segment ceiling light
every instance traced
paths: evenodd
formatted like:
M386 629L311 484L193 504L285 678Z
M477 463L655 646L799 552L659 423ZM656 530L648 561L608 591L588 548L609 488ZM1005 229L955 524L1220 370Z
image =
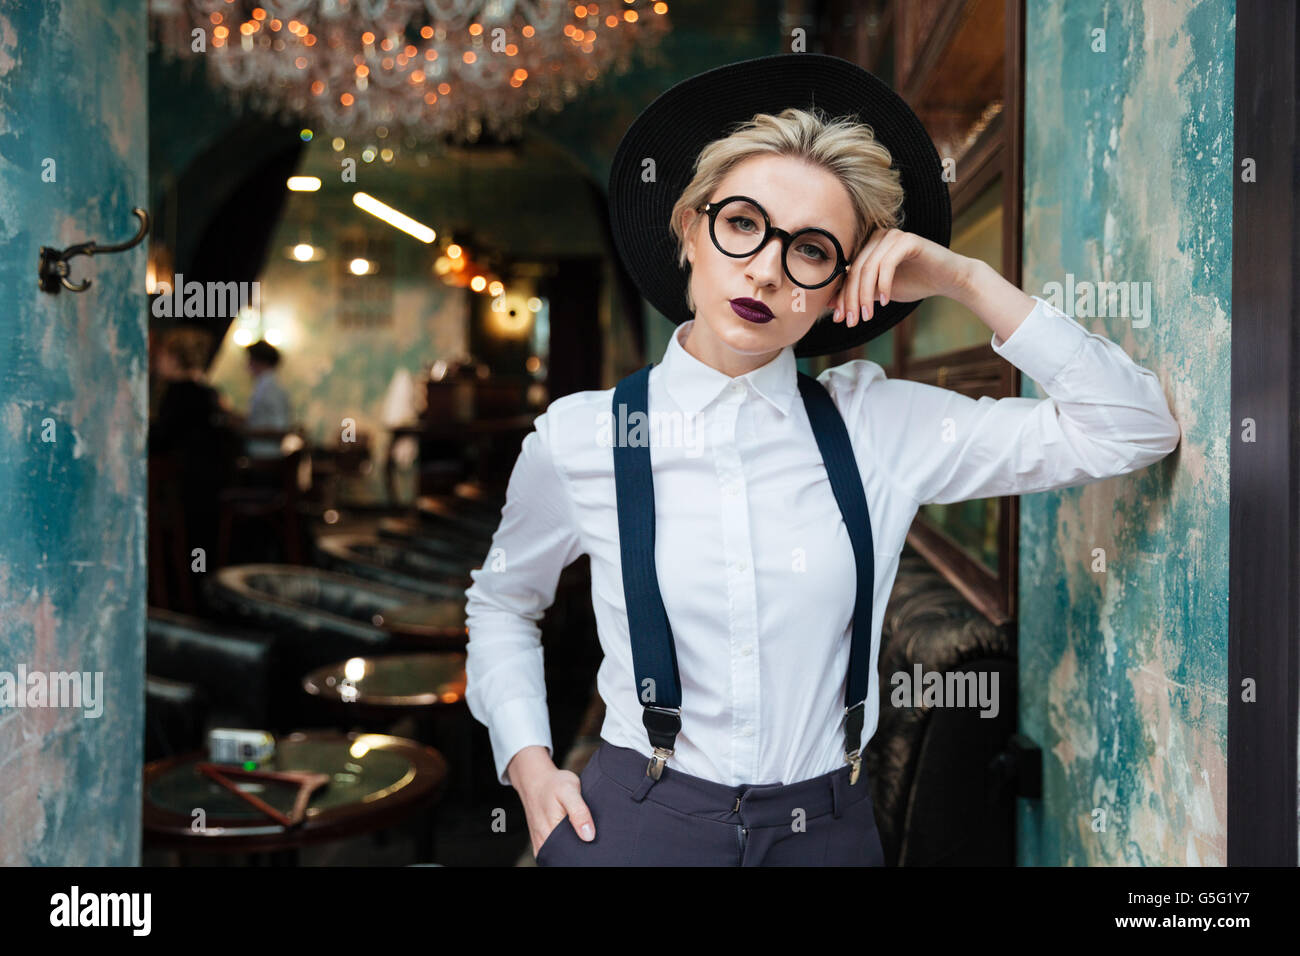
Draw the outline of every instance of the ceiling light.
M429 227L394 209L363 192L357 192L353 197L354 204L392 226L409 234L425 243L431 243L436 237L435 231Z

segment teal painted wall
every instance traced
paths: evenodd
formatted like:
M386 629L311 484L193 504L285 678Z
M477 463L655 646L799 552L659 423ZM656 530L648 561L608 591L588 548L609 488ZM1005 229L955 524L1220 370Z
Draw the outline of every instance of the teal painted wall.
M1043 800L1023 801L1018 823L1021 865L1226 865L1226 668L1228 595L1228 466L1233 143L1234 3L1229 0L1174 4L1119 0L1032 0L1027 4L1023 287L1046 298L1047 283L1115 281L1150 283L1150 318L1087 317L1064 305L1087 328L1112 339L1159 377L1184 432L1181 446L1168 458L1131 476L1021 499L1019 648L1021 729L1044 749ZM1024 395L1042 397L1034 382L1025 382ZM1094 49L1097 29L1104 31L1105 51Z
M144 245L126 253L74 259L73 279L94 279L88 292L49 295L36 288L38 247L120 241L136 231L131 206L147 206L146 0L18 0L0 6L0 269L0 541L0 681L27 672L77 672L102 675L101 715L67 707L0 707L0 865L136 865L139 859L144 680L145 562L146 309ZM42 177L52 159L53 182Z

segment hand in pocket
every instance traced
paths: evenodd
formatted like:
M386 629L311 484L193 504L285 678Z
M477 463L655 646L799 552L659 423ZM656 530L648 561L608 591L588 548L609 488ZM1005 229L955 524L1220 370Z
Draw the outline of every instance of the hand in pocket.
M552 773L541 777L524 793L524 805L535 857L557 828L568 821L581 839L588 842L595 839L594 822L590 811L581 794L581 781L578 775L568 770L557 769Z

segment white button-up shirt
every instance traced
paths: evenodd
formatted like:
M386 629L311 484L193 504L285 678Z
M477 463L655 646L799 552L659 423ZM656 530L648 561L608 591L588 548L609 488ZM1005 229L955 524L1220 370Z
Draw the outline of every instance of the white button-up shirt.
M273 370L263 370L259 375L251 396L245 426L250 429L288 429L291 424L290 404L287 394L277 381ZM280 457L281 442L269 439L249 439L246 443L247 452L251 457L264 458Z
M649 378L650 444L656 515L656 569L675 644L682 686L681 729L668 767L726 785L798 782L844 766L844 706L856 573L852 549L798 389L793 345L761 367L734 379L694 358L678 341L690 322L678 328ZM887 379L878 363L858 358L818 374L846 422L870 510L875 556L872 649L863 745L878 727L880 632L905 537L919 505L1036 492L1122 475L1158 461L1176 447L1181 434L1155 374L1135 364L1120 347L1036 297L1036 306L1006 342L993 335L992 349L1041 385L1049 398L973 398L916 381ZM581 554L590 555L593 603L603 657L596 682L606 709L601 738L651 756L636 684L623 589L611 442L638 439L611 414L613 388L575 393L552 401L522 445L490 551L467 592L467 701L473 716L488 727L500 781L512 756L531 744L552 750L538 621L553 601L559 572Z

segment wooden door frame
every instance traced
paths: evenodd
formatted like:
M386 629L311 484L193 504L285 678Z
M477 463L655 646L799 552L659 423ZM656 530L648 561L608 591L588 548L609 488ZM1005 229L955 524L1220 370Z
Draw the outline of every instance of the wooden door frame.
M1300 295L1297 171L1297 45L1300 40L1300 22L1295 5L1242 0L1237 3L1235 45L1231 378L1227 793L1228 865L1295 866L1297 862L1297 635L1300 631L1300 559L1297 516L1300 512L1300 402L1300 328L1295 317ZM1255 182L1242 182L1243 162L1253 159ZM1243 442L1244 419L1255 422L1255 442ZM1254 681L1255 700L1242 701L1244 681Z

